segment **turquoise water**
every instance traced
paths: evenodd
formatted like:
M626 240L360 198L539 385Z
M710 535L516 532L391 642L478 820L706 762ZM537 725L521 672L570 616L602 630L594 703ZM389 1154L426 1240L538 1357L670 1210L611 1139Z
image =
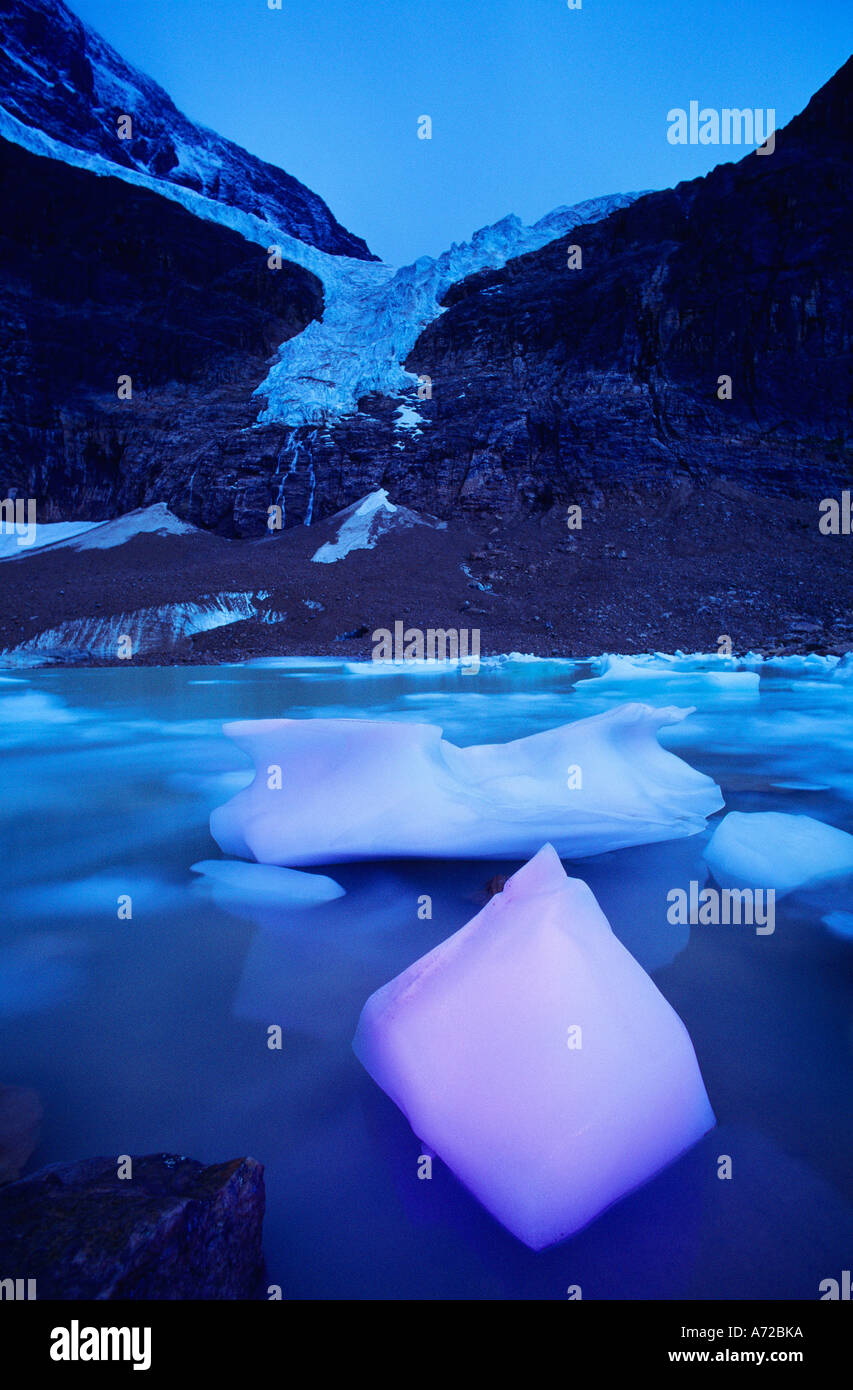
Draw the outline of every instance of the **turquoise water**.
M349 1045L367 995L476 914L493 873L511 873L519 861L408 861L325 868L348 892L336 901L305 911L218 895L189 871L195 861L220 855L206 824L211 810L252 778L247 759L221 735L222 722L237 718L346 716L434 721L459 744L507 740L634 700L696 707L686 722L663 731L662 742L721 783L728 809L802 811L853 833L853 685L824 671L762 670L761 681L687 670L614 671L601 680L569 662L504 662L483 666L475 678L439 668L386 674L329 660L212 668L50 669L0 679L3 887L0 932L0 1081L36 1087L46 1118L32 1167L91 1155L172 1151L213 1162L249 1153L266 1165L268 1278L289 1298L564 1298L569 1284L580 1284L585 1298L817 1298L819 1281L850 1267L853 1239L853 940L826 928L824 916L853 911L850 880L791 895L777 905L775 933L759 937L749 927L672 927L666 920L666 891L703 875L701 852L709 835L598 856L566 867L590 883L615 931L655 980L689 1028L719 1125L691 1152L569 1241L535 1255L502 1230L437 1161L432 1182L417 1181L418 1144L401 1114L361 1069ZM285 1029L282 1051L266 1048L272 1022ZM433 920L418 920L418 897L432 894ZM133 920L118 920L117 900L131 895ZM716 1177L722 1154L731 1157L732 1180Z

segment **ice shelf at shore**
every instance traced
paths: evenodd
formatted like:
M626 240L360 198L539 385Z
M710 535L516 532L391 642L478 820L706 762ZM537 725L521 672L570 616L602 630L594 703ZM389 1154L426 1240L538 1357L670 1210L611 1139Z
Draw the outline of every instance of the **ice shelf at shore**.
M422 1145L433 1151L508 1230L536 1251L571 1235L693 1145L716 1123L687 1029L644 971L617 939L586 883L567 877L553 848L546 844L470 922L371 996L363 1009L352 1047L368 1072L405 1114Z
M253 783L211 814L211 833L226 854L292 867L387 857L527 857L548 838L564 857L576 858L633 845L670 840L697 833L724 802L715 782L660 746L657 731L684 718L691 711L630 703L601 714L506 743L461 748L443 739L440 727L423 723L342 719L280 719L227 724L223 732L252 757L257 771Z

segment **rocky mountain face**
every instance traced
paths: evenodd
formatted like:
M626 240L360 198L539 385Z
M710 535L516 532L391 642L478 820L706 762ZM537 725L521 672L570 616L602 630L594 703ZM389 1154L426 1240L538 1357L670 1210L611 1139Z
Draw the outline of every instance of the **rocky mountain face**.
M802 493L839 486L853 475L849 445L853 385L850 325L853 201L850 110L852 59L776 139L775 153L719 166L710 175L640 200L497 270L469 277L446 292L446 312L426 328L406 361L409 370L432 378L432 400L416 403L427 423L418 434L390 430L385 401L364 402L364 418L344 420L315 447L315 467L334 504L344 499L347 481L358 494L377 476L375 459L383 461L382 483L394 498L407 498L442 516L455 507L489 513L575 500L595 486L652 484L686 474L695 486L722 475L764 494ZM567 246L582 248L582 269L568 269ZM719 377L731 377L731 399L719 399Z
M393 500L440 517L534 515L609 489L703 487L720 477L767 496L829 493L851 479L850 221L853 208L850 125L851 60L776 138L775 151L719 166L705 177L619 205L599 221L571 228L538 249L452 284L406 357L410 391L362 396L356 409L309 425L257 424L266 401L252 394L266 379L278 348L322 316L334 283L326 256L270 273L264 247L156 192L5 143L0 168L9 211L0 229L0 441L4 463L0 494L37 498L39 520L98 519L164 501L180 517L224 535L264 537L270 505L280 505L284 527L318 520L383 486ZM68 142L132 161L169 184L183 180L225 205L229 198L335 254L334 267L372 275L364 245L306 212L285 175L220 141L203 173L197 150L219 137L190 128L161 91L130 68L53 0L0 0L13 25L0 75L11 85L5 108ZM149 144L116 148L114 75L143 94ZM317 381L335 377L336 354L325 346L317 353ZM133 376L133 400L117 400L117 376ZM581 266L568 268L567 246L581 247ZM722 376L731 377L731 399L718 398Z
M566 239L451 288L443 301L449 310L423 333L407 365L434 378L430 472L440 457L471 460L453 476L462 503L501 505L509 492L569 496L578 481L644 480L679 471L696 479L723 474L758 490L799 492L851 478L849 435L853 397L850 316L853 269L850 99L853 59L777 138L773 155L754 154L668 192L649 195L571 238L582 246L583 270L567 270ZM731 377L731 399L720 399L719 377Z
M269 220L284 231L331 254L374 260L364 241L341 227L321 198L284 171L253 156L223 137L186 119L161 87L129 64L59 0L0 0L0 104L17 120L75 148L105 157L117 164L199 192L212 199ZM132 124L119 126L119 118L130 116Z
M272 274L262 248L150 191L37 156L0 139L0 186L6 211L0 225L0 454L3 460L2 493L37 498L39 520L108 517L128 510L138 497L159 492L164 471L177 473L189 489L196 457L211 457L213 471L220 453L249 436L258 406L250 398L274 349L322 313L322 285L309 271L287 263ZM233 514L235 494L231 478L205 480L226 518ZM130 398L119 398L119 377L130 376Z

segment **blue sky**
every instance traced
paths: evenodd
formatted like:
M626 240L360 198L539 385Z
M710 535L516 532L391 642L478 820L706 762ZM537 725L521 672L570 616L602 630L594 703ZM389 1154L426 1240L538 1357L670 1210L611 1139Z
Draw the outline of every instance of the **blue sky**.
M282 0L281 12L256 0L71 0L72 8L132 62L158 80L187 114L290 172L324 197L337 217L384 258L398 265L432 253L513 211L531 223L555 206L614 191L666 187L709 170L725 152L706 146L672 146L666 140L666 111L697 99L702 106L775 107L777 127L788 121L845 60L850 50L850 0L647 0L582 0L582 10L570 10L565 0ZM434 122L431 141L417 139L417 117L428 113Z

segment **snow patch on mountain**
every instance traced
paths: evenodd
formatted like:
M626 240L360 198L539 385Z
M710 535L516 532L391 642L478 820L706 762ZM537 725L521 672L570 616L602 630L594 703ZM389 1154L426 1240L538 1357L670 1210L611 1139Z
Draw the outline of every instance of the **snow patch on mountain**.
M392 503L385 489L379 489L330 518L328 525L338 527L335 539L322 545L311 558L316 563L333 563L343 558L354 550L373 549L378 539L390 530L409 529L416 525L430 525L428 521L409 509ZM444 523L434 522L436 527L443 529Z
M140 534L190 534L199 529L175 517L165 503L157 503L146 508L138 509L112 520L96 522L37 523L33 545L21 548L15 534L0 534L0 561L17 558L38 551L56 550L60 548L77 550L108 549L125 543Z
M412 431L417 434L422 433L421 426L430 423L421 416L413 406L406 403L401 403L396 410L394 428L396 432L402 429Z
M198 529L190 524L182 521L171 512L166 504L161 502L142 509L138 509L110 521L100 523L80 536L60 543L76 550L105 549L123 544L140 534L179 535L197 533Z
M83 533L104 524L97 522L88 522L75 521L56 523L36 523L34 539L31 544L22 546L17 532L13 530L0 533L0 562L24 557L36 551L67 544L74 538L79 538Z

